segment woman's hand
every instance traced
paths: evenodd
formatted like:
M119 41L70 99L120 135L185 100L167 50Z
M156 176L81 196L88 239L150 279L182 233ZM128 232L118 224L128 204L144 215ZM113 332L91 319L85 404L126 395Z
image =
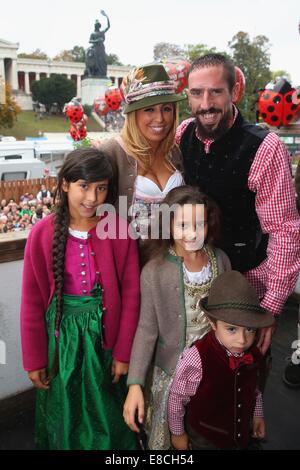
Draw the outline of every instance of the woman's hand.
M39 389L48 390L49 388L49 380L46 373L46 368L34 371L32 371L28 372L28 376L31 381L36 388Z
M118 361L114 359L113 359L111 371L111 374L113 377L112 383L118 383L121 375L126 375L128 372L129 364Z
M136 411L138 416L138 422L143 424L144 416L144 398L142 390L140 385L135 384L129 386L129 391L124 405L123 412L123 416L126 423L133 432L139 432L140 430L135 422Z

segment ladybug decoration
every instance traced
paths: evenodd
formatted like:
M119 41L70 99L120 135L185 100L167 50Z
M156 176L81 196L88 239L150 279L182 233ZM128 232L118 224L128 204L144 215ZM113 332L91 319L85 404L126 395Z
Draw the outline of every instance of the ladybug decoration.
M95 99L94 104L94 109L97 114L101 116L105 116L108 113L109 109L109 108L104 97L100 97L102 98Z
M191 64L187 61L182 59L177 61L165 63L164 66L171 80L174 80L175 84L175 93L179 94L180 93L186 88L188 80L187 77L188 70Z
M233 102L236 104L239 103L244 93L245 89L245 77L242 71L239 67L235 66L236 83L240 84L239 85L239 88L237 97L236 98Z
M79 101L73 98L70 102L66 104L64 108L64 112L69 119L72 123L77 123L82 119L84 112L83 107Z
M106 90L105 95L105 101L109 109L113 111L117 111L120 107L122 100L123 99L120 91L118 87L110 87Z
M287 126L296 119L300 112L300 103L293 99L293 95L295 94L295 90L285 78L279 78L274 84L274 85L272 90L268 84L268 89L263 90L260 94L258 101L258 108L259 114L264 121L270 125L278 127L283 126Z
M65 104L64 108L64 112L69 119L71 124L70 129L70 135L74 141L82 141L87 135L87 130L86 126L88 121L88 117L84 113L83 107L79 101L74 97L69 103Z
M71 124L70 129L70 134L73 140L76 141L80 141L84 139L87 135L87 129L85 125Z

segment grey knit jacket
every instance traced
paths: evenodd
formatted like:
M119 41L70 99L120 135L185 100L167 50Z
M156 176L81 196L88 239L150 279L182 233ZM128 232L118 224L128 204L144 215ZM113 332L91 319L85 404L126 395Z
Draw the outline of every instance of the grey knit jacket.
M152 360L154 364L164 370L167 374L172 375L176 367L180 355L186 344L186 318L182 262L181 258L169 254L161 261L153 259L143 268L141 276L141 306L140 317L132 348L127 384L139 384L144 386L147 372ZM215 249L218 269L218 274L231 269L231 265L228 257L221 249Z

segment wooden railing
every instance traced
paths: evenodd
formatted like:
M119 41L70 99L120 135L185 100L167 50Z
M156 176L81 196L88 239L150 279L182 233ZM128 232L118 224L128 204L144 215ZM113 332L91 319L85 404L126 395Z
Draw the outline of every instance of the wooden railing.
M35 197L40 190L42 184L45 184L47 189L51 191L56 184L57 179L54 177L49 177L45 178L31 179L26 180L6 181L0 181L0 200L5 199L8 201L13 198L15 202L19 203L20 197L26 193L33 194Z

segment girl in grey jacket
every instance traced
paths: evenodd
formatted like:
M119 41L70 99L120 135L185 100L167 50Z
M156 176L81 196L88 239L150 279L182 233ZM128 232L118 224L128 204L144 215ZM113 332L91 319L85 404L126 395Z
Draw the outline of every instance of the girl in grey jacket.
M230 261L223 251L215 247L219 234L219 212L215 203L207 196L199 192L197 188L183 186L170 191L163 202L163 207L174 208L169 213L168 226L166 231L166 214L162 209L159 216L159 239L149 241L147 249L150 260L143 269L141 277L141 313L131 355L128 378L129 391L124 407L124 418L129 427L137 433L139 428L135 421L136 412L138 423L145 423L149 449L164 450L170 448L170 439L166 416L166 406L169 389L178 360L183 350L208 332L210 327L205 315L200 306L200 300L207 296L212 282L220 273L231 269Z

